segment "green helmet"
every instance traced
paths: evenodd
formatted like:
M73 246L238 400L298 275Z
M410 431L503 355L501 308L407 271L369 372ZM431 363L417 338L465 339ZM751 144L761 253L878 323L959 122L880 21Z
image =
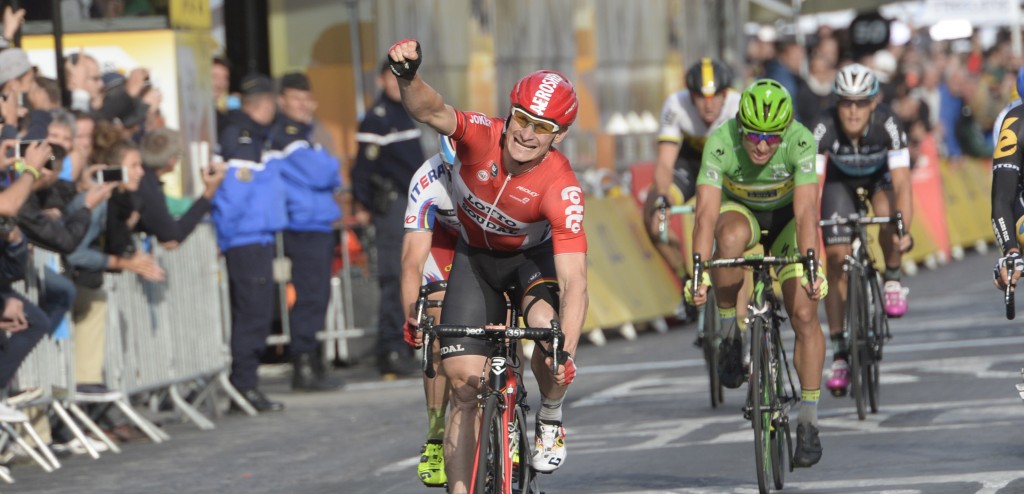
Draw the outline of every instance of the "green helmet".
M775 80L763 79L752 83L741 95L737 120L743 130L760 133L781 133L786 129L793 119L793 109L791 96L785 88Z

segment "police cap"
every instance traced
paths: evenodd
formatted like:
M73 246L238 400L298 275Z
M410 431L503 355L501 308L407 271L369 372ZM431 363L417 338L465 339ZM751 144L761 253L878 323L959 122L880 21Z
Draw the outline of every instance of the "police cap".
M243 96L250 96L262 94L274 93L274 88L271 79L266 76L259 74L249 74L242 79L241 86L241 92Z
M282 93L286 89L292 89L304 91L310 91L311 87L309 79L305 74L298 72L294 72L283 75L280 79L279 85Z

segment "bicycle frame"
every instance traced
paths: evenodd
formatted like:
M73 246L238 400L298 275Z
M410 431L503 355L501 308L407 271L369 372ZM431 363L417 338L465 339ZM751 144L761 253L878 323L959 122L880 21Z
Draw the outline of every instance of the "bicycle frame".
M479 396L484 409L479 422L480 428L479 440L475 449L475 461L469 486L471 493L490 492L497 494L528 494L532 473L525 452L527 434L525 430L527 406L525 389L521 384L521 363L518 355L519 339L550 342L552 347L553 373L557 374L564 336L557 321L553 319L551 328L517 328L518 313L512 308L512 326L489 326L477 327L450 325L433 325L429 317L424 331L424 345L429 346L435 337L476 337L496 342L488 363L480 379L482 391ZM482 449L489 440L489 431L483 428L487 425L489 410L492 405L499 417L501 436L498 440L500 453ZM500 472L481 471L487 466L480 463L481 458L495 460L490 454L500 454ZM434 376L432 352L424 352L424 371L428 378ZM516 475L513 459L517 450L521 450L518 467L521 471ZM486 491L484 484L489 477L495 490ZM518 491L513 490L513 481L518 481Z

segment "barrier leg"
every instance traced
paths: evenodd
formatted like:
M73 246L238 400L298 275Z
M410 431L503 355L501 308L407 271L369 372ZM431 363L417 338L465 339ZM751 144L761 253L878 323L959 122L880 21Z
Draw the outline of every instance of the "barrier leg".
M47 444L45 444L32 424L26 424L25 430L35 444L42 455L53 467L55 469L61 469L61 464L50 449Z
M110 450L116 453L121 453L121 450L99 427L77 404L72 402L68 408L83 425L99 440L106 444ZM83 444L85 444L87 449L91 449L92 447L87 440L83 440Z
M667 333L669 328L667 323L664 318L657 318L651 321L651 327L658 333L662 334Z
M14 480L10 473L9 469L6 467L0 466L0 480L2 480L8 484L13 484Z
M637 335L635 327L632 322L627 322L621 326L619 330L621 336L622 336L629 341L633 341L637 339Z
M170 436L142 416L128 403L126 399L113 402L132 422L155 443L160 443L170 439Z
M186 400L179 393L176 385L169 386L169 395L176 408L198 427L201 430L211 430L215 428L214 424L201 413L197 410Z
M596 328L592 330L587 332L587 338L590 342L596 346L604 346L607 342L606 337L605 337L601 328Z
M22 449L36 463L48 473L54 472L54 469L45 458L44 458L19 435L16 432L10 424L5 422L0 422L0 426Z
M221 372L218 378L221 386L227 394L232 402L240 408L245 413L250 416L257 416L258 413L252 405L246 400L230 382L227 372Z
M200 380L200 390L191 401L190 405L198 409L207 409L210 415L216 418L221 417L221 411L217 408L214 393L216 381L207 381L205 378Z
M88 441L87 437L78 425L72 418L67 411L59 401L53 401L54 410L61 421L83 445L91 458L96 459L100 457L99 453L92 445L90 441ZM110 450L116 451L114 448Z

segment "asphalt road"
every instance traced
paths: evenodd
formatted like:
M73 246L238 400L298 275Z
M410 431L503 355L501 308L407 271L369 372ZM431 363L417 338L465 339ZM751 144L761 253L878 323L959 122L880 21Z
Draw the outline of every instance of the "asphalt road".
M1019 323L1005 320L1000 294L990 284L994 255L970 255L964 260L906 279L911 289L910 313L891 324L895 339L886 347L879 413L858 422L852 399L823 396L820 410L824 457L817 466L788 474L785 491L824 493L1024 493L1023 405L1013 385L1021 381L1024 342ZM164 444L130 443L120 455L106 454L98 461L79 456L65 460L63 468L50 475L31 465L13 467L16 485L0 485L2 493L367 493L440 493L419 485L414 470L426 425L421 389L416 379L381 383L368 367L338 371L350 381L345 391L321 395L288 394L284 377L269 378L268 390L288 404L286 412L251 418L231 415L218 420L215 431L202 432L187 424L166 424L172 440ZM693 347L694 329L690 326L663 333L644 332L633 342L610 334L607 346L585 345L579 352L580 373L567 398L565 416L569 454L563 469L540 479L540 488L549 494L757 493L750 423L742 418L743 390L727 391L724 407L709 408L706 377L699 351ZM532 403L538 406L535 386L530 386Z

